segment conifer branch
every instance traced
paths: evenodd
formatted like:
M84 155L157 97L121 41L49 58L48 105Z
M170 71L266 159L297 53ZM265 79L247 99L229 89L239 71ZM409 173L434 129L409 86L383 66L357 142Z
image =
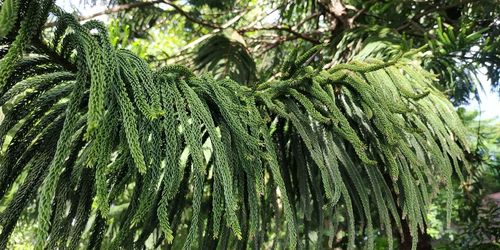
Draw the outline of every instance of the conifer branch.
M23 224L36 224L36 248L67 248L108 246L112 248L144 247L146 239L152 239L151 245L182 245L185 249L200 247L200 241L209 244L209 248L262 248L261 240L270 227L281 248L295 249L308 239L311 231L317 232L319 244L331 230L324 223L337 220L339 213L343 213L349 248L357 247L356 234L364 234L363 245L373 250L376 229L384 227L390 245L395 230L410 235L412 247L416 247L419 232L425 228L426 220L424 216L436 190L444 187L447 193L447 205L451 206L454 174L464 181L463 170L468 170L465 153L468 149L463 126L448 100L433 85L433 75L401 57L385 62L374 59L350 62L323 69L309 65L322 46L316 46L304 53L294 50L284 59L278 74L253 89L228 78L218 79L208 75L198 75L181 65L170 65L154 70L142 59L127 50L114 48L110 43L106 27L95 20L82 24L72 15L56 9L57 22L52 46L36 39L41 34L31 34L30 22L42 20L40 9L36 4L22 7L30 9L21 16L22 25L0 61L0 107L8 103L0 129L0 145L4 145L0 162L0 197L6 208L0 214L0 248L7 248L11 233ZM268 28L284 31L297 38L302 34L289 27L277 26ZM36 212L29 208L34 197L38 200ZM161 237L150 237L154 232L161 233ZM36 50L25 53L33 45ZM229 21L235 23L242 15ZM297 226L307 221L307 227Z

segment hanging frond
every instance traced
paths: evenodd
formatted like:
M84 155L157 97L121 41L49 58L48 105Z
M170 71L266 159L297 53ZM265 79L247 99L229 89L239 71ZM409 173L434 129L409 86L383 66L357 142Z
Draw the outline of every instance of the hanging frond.
M219 79L228 77L242 84L251 84L255 79L255 74L256 68L255 63L249 53L245 46L244 41L237 32L225 32L229 35L221 34L217 34L213 36L200 45L194 61L198 70L205 70L209 72L213 72L215 77Z
M0 212L0 249L9 246L9 236L19 230L18 221L29 220L37 224L36 248L119 247L142 248L148 239L158 246L168 244L176 248L264 248L269 241L283 248L311 247L312 242L321 247L336 227L346 226L349 249L365 244L371 250L374 246L375 228L383 228L392 245L393 228L403 232L402 220L407 221L415 248L419 230L424 229L428 205L440 187L447 189L451 206L452 175L462 176L462 170L467 167L463 152L467 147L462 124L448 101L433 85L433 76L403 56L387 62L369 59L336 65L325 70L308 66L309 59L323 47L319 46L300 56L291 54L279 77L251 88L227 78L218 80L209 75L197 76L185 67L174 65L155 70L150 69L144 61L128 51L112 48L102 23L91 21L81 25L69 14L54 8L53 13L58 19L53 44L47 45L44 41L16 40L8 45L9 50L0 61L1 103L5 116L0 126L1 155L0 160L0 204L6 208ZM28 36L26 25L22 24L17 36ZM38 200L37 209L28 209L34 199ZM364 244L356 239L358 235L368 236ZM318 237L314 243L309 236L313 231ZM346 218L348 223L340 224L338 217ZM245 70L255 67L245 61ZM43 16L44 8L33 12ZM27 13L22 23L33 17Z
M17 20L18 10L19 6L19 2L16 0L5 0L2 5L2 7L0 11L0 38L2 38L6 36L11 30L15 24Z

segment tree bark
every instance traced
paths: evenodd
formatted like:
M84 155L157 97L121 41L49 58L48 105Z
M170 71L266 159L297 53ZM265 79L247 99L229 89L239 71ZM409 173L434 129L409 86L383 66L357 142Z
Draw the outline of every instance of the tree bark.
M411 250L412 248L412 238L413 238L410 233L408 221L406 219L401 221L403 230L403 234L399 236L399 240L400 244L399 249L406 250ZM432 249L431 239L432 241L432 239L428 233L427 235L426 229L426 225L423 226L425 226L424 231L418 230L418 235L417 250L428 250Z

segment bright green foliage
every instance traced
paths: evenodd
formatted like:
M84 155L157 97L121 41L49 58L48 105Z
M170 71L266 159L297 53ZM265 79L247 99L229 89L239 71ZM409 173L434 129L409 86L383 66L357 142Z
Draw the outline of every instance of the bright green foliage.
M388 63L366 60L337 65L327 70L315 69L307 64L322 46L298 56L294 53L286 60L281 77L260 84L253 89L229 79L217 80L209 75L197 76L183 66L169 66L152 71L143 60L125 50L117 50L110 43L103 25L94 21L81 25L71 16L58 10L53 10L58 19L54 44L31 48L20 46L18 40L8 42L9 50L0 61L1 102L6 116L0 126L1 141L5 144L0 157L0 203L8 208L0 212L0 248L5 247L18 222L36 214L37 231L36 248L117 247L141 248L148 242L158 245L171 244L175 248L262 248L272 241L284 248L310 247L309 234L316 231L318 248L323 246L331 227L338 226L338 217L347 218L348 248L356 248L356 234L367 235L366 248L374 248L374 228L383 228L392 245L393 227L402 232L401 219L407 220L415 247L419 230L424 228L425 214L436 189L443 185L451 192L451 177L467 166L463 153L467 148L461 123L447 99L433 87L432 76L402 56ZM36 212L28 209L34 199L39 200ZM24 14L23 22L31 18L30 14ZM25 34L22 25L18 36ZM29 55L20 56L29 49Z

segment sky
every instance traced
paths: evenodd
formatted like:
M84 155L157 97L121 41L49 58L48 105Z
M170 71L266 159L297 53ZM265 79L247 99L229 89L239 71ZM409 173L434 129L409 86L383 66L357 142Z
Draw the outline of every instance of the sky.
M476 100L471 101L470 105L464 107L475 110L481 111L481 119L494 119L500 122L500 101L499 94L491 91L491 86L490 82L485 74L479 74L478 76L479 80L484 87L484 91L481 90L479 91L480 103Z
M500 99L498 93L491 92L491 86L490 82L485 74L479 74L478 76L479 80L484 88L484 91L480 90L479 92L480 102L474 99L469 103L471 104L463 106L469 110L476 110L481 111L480 118L483 119L492 119L500 121ZM99 3L95 6L85 5L82 0L57 0L55 4L62 8L66 11L71 12L78 11L80 15L87 16L93 13L105 10L107 8L103 5L99 5ZM98 18L102 20L106 16L102 16Z
M75 11L79 13L79 15L86 16L87 16L94 13L102 11L106 9L105 5L100 4L100 1L96 1L96 5L95 6L91 6L91 4L85 4L85 0L56 0L55 4L60 7L67 12L73 13ZM91 1L86 1L89 2Z

